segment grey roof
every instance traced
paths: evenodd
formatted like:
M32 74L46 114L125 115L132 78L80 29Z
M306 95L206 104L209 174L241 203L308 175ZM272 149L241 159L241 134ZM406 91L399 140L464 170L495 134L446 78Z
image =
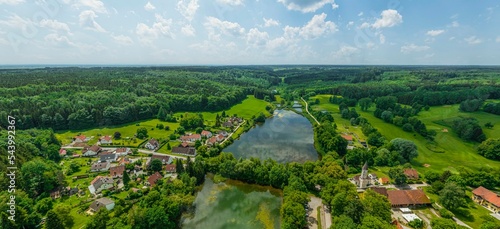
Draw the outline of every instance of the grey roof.
M368 170L368 165L366 161L364 165L362 168L364 170Z
M117 160L116 159L117 155L115 154L106 154L104 155L100 155L100 161L105 161L113 159Z
M106 168L109 164L109 162L100 162L96 163L91 166L91 170L100 170Z
M98 199L93 202L89 207L95 211L97 211L101 208L107 206L105 205L113 204L114 202L114 201L108 198L104 197L99 199Z

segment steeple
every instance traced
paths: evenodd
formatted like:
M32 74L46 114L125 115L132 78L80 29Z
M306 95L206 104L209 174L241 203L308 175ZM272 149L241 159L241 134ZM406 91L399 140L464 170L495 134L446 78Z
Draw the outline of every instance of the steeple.
M366 161L364 165L362 168L362 170L368 170L368 165Z

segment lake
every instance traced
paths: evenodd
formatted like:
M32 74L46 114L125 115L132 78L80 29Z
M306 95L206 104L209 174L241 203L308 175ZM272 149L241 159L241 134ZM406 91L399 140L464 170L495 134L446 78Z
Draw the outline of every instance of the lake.
M194 217L190 218L185 218L182 225L182 229L231 229L235 228L242 229L280 229L280 209L282 202L281 191L270 187L247 184L239 181L231 180L215 184L211 178L207 176L202 189L197 195L194 203L196 207Z
M314 147L314 135L311 123L305 117L288 110L276 110L271 118L266 119L266 123L257 125L246 133L242 134L238 140L223 150L225 152L232 152L236 158L245 158L256 157L262 160L270 158L281 163L292 162L301 162L318 160L318 154Z

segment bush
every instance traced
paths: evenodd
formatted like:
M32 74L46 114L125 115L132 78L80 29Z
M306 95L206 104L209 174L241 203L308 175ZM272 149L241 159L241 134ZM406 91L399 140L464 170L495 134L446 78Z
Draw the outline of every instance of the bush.
M409 123L407 123L403 125L402 129L407 132L412 132L413 130L413 126Z
M452 219L454 216L454 214L450 211L444 208L440 208L442 209L439 209L439 213L441 216L441 217L449 219Z

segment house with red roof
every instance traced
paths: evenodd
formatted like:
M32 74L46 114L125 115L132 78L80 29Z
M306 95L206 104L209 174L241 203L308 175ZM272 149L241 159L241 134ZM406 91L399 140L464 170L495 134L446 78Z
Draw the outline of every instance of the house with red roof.
M500 195L485 188L481 186L480 187L472 191L472 199L477 203L492 211L496 213L500 213Z
M407 178L411 180L417 180L419 179L419 175L417 171L414 169L404 169L404 173Z
M392 207L413 207L430 205L431 203L429 199L422 190L388 190L387 193L388 199L391 204Z
M349 145L353 144L353 137L350 135L346 135L342 134L341 137L345 139L348 143Z
M209 131L204 130L201 132L201 136L207 138L208 138L212 137L212 133Z
M155 139L153 138L151 139L146 143L144 147L150 150L155 150L159 147L160 143Z
M379 178L379 183L383 185L388 184L389 184L390 181L388 177L383 177Z
M59 155L63 157L67 155L67 153L66 149L61 148L59 151Z
M125 170L125 166L123 165L121 165L119 166L112 167L108 170L110 170L110 175L114 178L123 177L123 174Z
M185 135L180 137L180 140L184 142L194 142L198 140L201 140L201 135L199 134L193 134L189 135Z
M166 165L165 168L166 172L169 173L175 173L176 171L176 165L174 164L168 164L170 165Z
M87 142L89 139L84 135L77 135L79 136L75 136L73 140L74 140L75 143L80 143Z
M99 138L99 142L102 144L112 144L112 137L110 136L103 136Z
M152 175L148 178L148 182L151 187L153 187L158 181L159 180L163 177L162 176L159 172L156 172L156 173Z

